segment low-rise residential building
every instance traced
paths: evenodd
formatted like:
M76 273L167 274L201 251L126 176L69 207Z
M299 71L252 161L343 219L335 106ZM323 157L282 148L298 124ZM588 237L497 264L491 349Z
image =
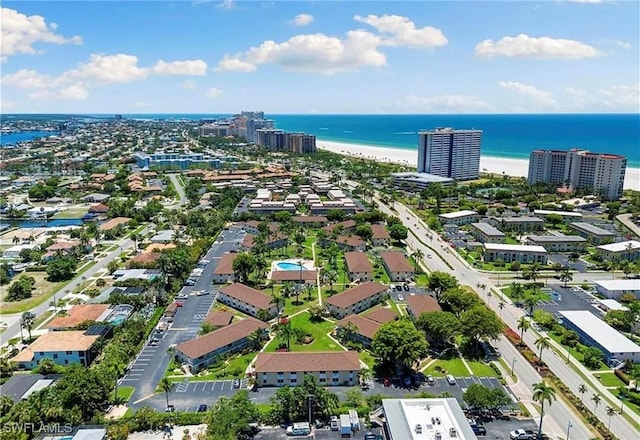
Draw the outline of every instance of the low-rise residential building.
M234 316L231 312L223 310L213 310L205 317L204 322L209 324L216 329L230 325L232 323Z
M589 311L583 310L573 310L569 311L559 311L564 326L568 329L575 331L578 335L582 343L588 346L593 346L601 350L605 360L608 365L616 364L619 362L624 362L628 360L634 363L640 363L640 346L632 341Z
M323 227L327 225L328 221L325 216L315 216L308 215L304 216L292 216L292 222L302 225L319 226Z
M362 252L366 250L366 242L357 236L339 236L335 239L327 238L323 243L335 243L341 249L345 251L349 251L353 252L358 251Z
M205 335L177 345L174 350L177 358L184 364L188 365L192 373L194 373L216 362L219 357L238 352L252 345L250 336L256 332L260 332L264 339L267 335L268 324L253 318L247 318L218 329Z
M470 223L470 231L473 236L481 243L500 243L504 242L505 238L505 234L495 227L488 223Z
M388 288L384 285L376 282L366 282L344 292L332 296L326 300L330 313L338 318L342 318L350 314L358 313L368 309L381 301L383 297L387 292Z
M345 252L344 255L349 280L353 282L357 280L364 281L372 281L373 268L365 252Z
M383 265L389 276L391 281L406 281L415 275L415 272L413 267L409 261L405 256L403 252L395 251L384 251L379 253L382 259Z
M305 376L312 375L320 386L352 386L358 384L358 375L361 369L358 351L337 351L335 352L289 352L259 353L254 364L254 368L258 386L270 387L275 386L297 386L302 384Z
M62 316L56 316L47 326L48 330L55 331L67 330L75 328L82 323L88 321L100 322L102 317L106 317L110 312L110 304L79 304L81 305L76 305L66 311L66 315Z
M519 233L538 231L544 230L545 224L544 219L533 216L521 216L523 217L518 217L494 218L490 219L491 223L502 231L505 232L521 232Z
M604 260L623 260L634 261L640 258L640 242L635 240L631 240L620 242L597 246L597 252L602 256Z
M97 354L96 343L100 337L99 335L87 335L85 331L55 331L45 333L39 337L26 348L10 360L16 363L19 368L28 369L34 369L42 359L48 358L58 365L66 365L77 363L88 367L95 358Z
M371 242L373 246L388 246L391 242L391 237L385 226L381 224L372 224L371 227L372 231Z
M99 227L101 231L106 231L111 230L119 226L124 227L128 224L128 222L132 220L131 218L125 217L117 217L109 220L103 223Z
M383 324L390 321L397 320L398 316L397 312L390 308L380 307L366 313L364 316L370 319Z
M624 294L629 293L634 295L640 300L640 279L629 279L627 280L600 280L594 281L596 291L607 298L614 299L619 299Z
M549 252L583 252L586 250L587 240L581 236L575 235L559 235L531 235L526 238L526 243L528 244L540 246L544 247Z
M423 313L438 311L442 310L439 304L436 299L429 295L423 294L425 295L411 295L406 297L407 307L407 311L410 317L415 320Z
M113 278L119 281L124 281L132 279L151 281L162 276L162 274L159 270L149 269L119 269L112 274Z
M312 284L317 283L317 270L278 270L271 273L271 281L278 283L291 282L295 283Z
M615 238L615 234L612 232L589 223L583 222L574 222L569 225L579 235L595 245L600 245L608 243L613 242Z
M233 262L238 254L235 253L229 253L223 255L217 264L213 272L213 277L212 282L218 284L222 284L236 281L235 280L235 273L233 269Z
M220 288L218 297L218 301L244 313L257 318L264 318L267 320L275 317L277 313L277 309L276 305L272 303L272 297L260 291L240 283L235 283Z
M328 234L332 234L334 230L338 229L343 232L348 231L355 228L357 224L355 220L347 220L345 221L328 225L323 228Z
M361 343L364 347L368 348L370 347L376 333L383 324L365 316L355 315L349 315L337 322L336 332L339 337L356 342Z
M276 235L268 235L265 237L264 244L267 250L271 250L280 249L285 247L289 244L289 239L287 235L281 232L276 232ZM246 234L243 239L241 246L244 252L251 251L255 247L256 243L256 235L250 234Z
M532 263L547 264L548 258L548 254L545 248L541 246L515 245L492 243L486 243L483 245L484 249L484 262L496 262L500 260L504 263L510 263L516 261L523 263Z
M548 215L557 215L561 217L564 223L576 222L577 220L578 222L583 218L582 213L571 211L566 211L544 210L534 210L534 215L547 221Z
M458 226L477 222L479 218L477 212L469 210L461 210L463 211L452 212L438 215L439 220L443 224L454 224Z

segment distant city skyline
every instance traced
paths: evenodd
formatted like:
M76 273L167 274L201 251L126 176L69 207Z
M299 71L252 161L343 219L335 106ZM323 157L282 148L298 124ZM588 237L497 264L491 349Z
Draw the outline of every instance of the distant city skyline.
M517 1L412 1L388 2L180 0L174 1L2 2L2 65L0 109L2 113L189 113L228 114L239 108L258 108L269 114L354 114L387 113L391 114L570 113L638 113L640 108L640 5L635 1L577 0Z

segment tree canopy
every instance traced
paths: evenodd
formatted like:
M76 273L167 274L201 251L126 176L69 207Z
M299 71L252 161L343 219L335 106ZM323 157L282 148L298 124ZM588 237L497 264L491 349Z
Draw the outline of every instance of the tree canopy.
M410 368L416 362L427 355L428 344L423 333L417 329L411 321L407 319L401 319L383 324L375 335L372 344L373 355L380 364L387 367L397 367Z

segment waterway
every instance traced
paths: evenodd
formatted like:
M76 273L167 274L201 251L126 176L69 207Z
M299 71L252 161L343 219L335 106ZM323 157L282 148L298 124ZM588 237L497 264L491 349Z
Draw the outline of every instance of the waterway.
M31 219L25 220L14 220L2 219L0 222L0 226L8 224L10 227L29 228L38 228L74 226L80 226L84 223L82 219L61 219L45 220L39 219L35 220Z
M22 132L9 133L0 135L0 146L5 147L14 146L21 142L26 142L41 138L45 138L51 136L56 136L61 133L54 131L26 131Z

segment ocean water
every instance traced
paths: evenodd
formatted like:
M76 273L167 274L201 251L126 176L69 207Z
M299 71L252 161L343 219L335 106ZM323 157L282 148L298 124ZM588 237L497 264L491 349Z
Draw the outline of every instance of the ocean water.
M47 137L54 135L58 135L58 132L44 131L24 131L26 132L21 132L4 134L0 135L0 146L11 145L15 145L19 142L31 141L35 139Z
M528 159L530 152L535 149L558 149L581 148L595 152L621 154L627 157L629 167L640 168L640 114L573 114L461 115L305 115L265 114L267 118L274 119L277 128L314 134L321 140L381 146L390 148L416 150L419 130L440 127L450 127L462 129L474 128L483 130L481 154L485 156L520 159ZM213 119L231 116L227 114L124 114L125 118L140 119ZM89 117L101 119L114 117L112 115L85 115ZM62 115L55 115L56 120Z

